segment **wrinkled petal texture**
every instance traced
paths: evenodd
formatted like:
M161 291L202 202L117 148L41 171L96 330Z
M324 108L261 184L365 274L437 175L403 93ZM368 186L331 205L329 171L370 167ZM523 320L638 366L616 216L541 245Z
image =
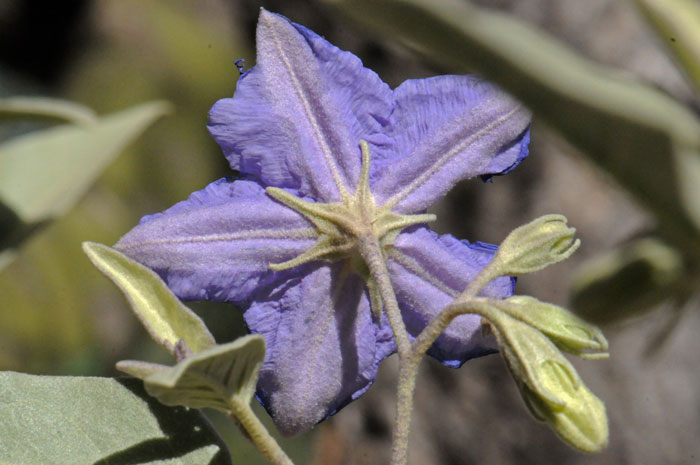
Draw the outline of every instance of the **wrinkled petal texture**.
M162 213L144 217L140 224L120 239L115 248L159 273L176 295L184 300L201 300L226 301L240 304L246 302L261 282L274 278L275 273L269 270L269 264L282 262L298 255L314 244L316 234L311 224L297 213L269 198L263 187L253 181L239 180L231 182L222 178Z
M526 156L530 113L520 104L492 85L472 76L457 76L449 75L419 80L408 80L394 90L395 106L392 118L393 157L387 157L373 170L372 190L379 205L390 205L395 212L410 213L422 211L445 195L456 182L479 175L497 174L509 170Z
M365 392L375 378L379 362L397 349L384 314L380 322L373 321L365 281L345 268L344 262L317 261L283 271L271 271L268 265L293 259L312 247L318 234L310 222L265 194L265 187L276 186L307 200L326 203L337 202L357 188L361 167L360 139L368 141L371 154L370 187L377 203L403 215L420 212L442 197L458 181L476 176L487 177L508 172L527 155L529 112L493 86L470 76L449 76L407 81L393 91L356 57L337 48L313 32L263 9L257 27L257 65L240 77L234 97L218 101L211 110L208 127L233 169L241 172L241 181L219 180L162 213L146 217L114 246L158 272L181 299L228 301L248 308L244 316L251 331L265 336L267 351L256 393L283 433L294 434L308 429ZM414 227L400 233L388 251L388 267L404 319L411 334L416 336L437 313L454 299L492 258L495 247L438 235L424 227ZM495 351L495 340L482 337L480 317L465 314L455 319L427 352L449 366L459 366L467 359ZM514 280L504 277L492 281L481 293L495 298L512 295Z
M393 336L386 318L379 327L372 320L369 301L363 281L357 275L343 271L343 262L329 265L317 263L304 265L304 272L260 292L260 296L244 315L250 330L265 337L268 350L259 378L257 395L270 413L281 432L288 435L307 430L365 392L374 381L379 363L395 350Z
M491 261L497 247L488 244L460 241L450 235L439 235L424 226L401 233L389 253L388 267L407 328L411 334L416 335L447 305L453 301L466 287L469 282ZM455 319L433 344L428 353L446 365L452 367L459 367L468 359L495 352L497 347L494 337L482 337L480 317L475 315L461 315ZM497 298L503 298L513 295L514 279L509 277L500 277L490 282L482 291L480 295Z
M360 139L382 141L383 127L387 124L391 108L392 90L373 72L363 67L361 61L351 53L342 51L302 26L293 24L284 17L262 10L257 31L257 65L240 78L233 98L220 100L211 110L209 130L222 148L233 169L240 170L245 176L270 186L295 188L319 201L331 202L340 200L340 191L356 186L360 170Z

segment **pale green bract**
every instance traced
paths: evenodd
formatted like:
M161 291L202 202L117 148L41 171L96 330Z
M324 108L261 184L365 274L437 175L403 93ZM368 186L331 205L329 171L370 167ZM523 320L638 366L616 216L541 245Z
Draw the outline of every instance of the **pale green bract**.
M226 412L232 409L232 404L245 405L249 403L254 393L260 367L264 359L265 349L264 339L258 335L247 335L230 343L216 346L187 358L173 367L125 361L117 363L117 368L144 380L146 391L163 403L170 406L181 405L196 408L213 408Z
M201 319L182 303L153 271L130 259L117 250L102 244L85 242L83 249L94 265L115 283L120 288L131 305L132 309L154 340L174 355L178 356L177 351L183 349L187 354L188 350L196 353L214 346L215 340ZM180 341L184 341L184 348Z

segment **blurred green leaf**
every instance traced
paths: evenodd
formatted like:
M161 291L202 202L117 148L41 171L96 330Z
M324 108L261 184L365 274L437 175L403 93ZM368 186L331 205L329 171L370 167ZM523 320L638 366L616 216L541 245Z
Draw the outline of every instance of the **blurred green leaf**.
M583 264L572 280L572 307L576 313L588 320L598 324L609 323L643 313L678 293L687 277L685 272L681 255L673 248L656 239L648 238L633 241L605 254L593 258Z
M226 465L231 463L226 447L203 416L196 410L166 407L147 396L139 380L127 379L36 376L11 372L0 372L0 462L4 464L21 465L49 464L56 465L88 465L128 463L186 465Z
M633 0L636 5L648 21L666 48L673 54L694 87L700 94L700 3L696 0Z
M89 128L72 125L62 126L32 133L14 138L0 145L0 199L24 221L28 223L54 218L66 212L84 193L119 152L153 122L168 111L168 105L162 102L150 102L102 118Z
M403 39L432 58L462 70L475 71L505 88L531 108L537 116L562 134L591 160L610 173L626 188L658 216L661 233L687 253L700 259L700 216L688 213L693 207L679 193L677 177L679 173L678 159L700 156L700 122L694 113L659 90L623 76L615 70L596 64L574 53L544 33L511 17L456 0L326 0L358 19L375 26L382 34Z
M150 102L100 119L90 124L65 125L16 137L0 145L0 250L17 248L25 240L52 220L68 211L96 180L123 148L158 118L168 111L169 106L162 102ZM6 253L0 264L0 270L9 263L15 253Z
M213 408L223 411L230 411L232 402L244 405L248 405L254 393L259 371L265 356L265 341L260 335L247 335L232 342L211 348L187 358L173 367L163 368L154 365L151 372L144 379L146 391L166 405L183 405L194 408ZM120 362L116 365L119 370L133 368L133 364ZM137 374L132 370L129 374Z
M120 288L131 305L132 309L154 340L181 360L186 354L179 353L179 350L201 352L215 345L213 337L202 320L179 300L155 272L130 259L115 249L102 244L85 242L83 249L93 264ZM187 344L183 349L181 341Z
M12 250L7 249L5 250L1 250L0 253L0 270L9 264L16 256L16 252Z
M89 126L97 122L97 117L91 109L82 105L69 101L45 97L19 97L0 98L0 123L4 120L29 119L42 119L73 123L81 125Z

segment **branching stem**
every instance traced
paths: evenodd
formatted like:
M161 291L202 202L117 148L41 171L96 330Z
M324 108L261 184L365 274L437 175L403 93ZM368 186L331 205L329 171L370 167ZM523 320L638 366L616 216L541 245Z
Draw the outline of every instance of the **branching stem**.
M475 297L481 290L497 273L494 267L487 266L470 284L464 292L454 303L449 305L434 318L412 343L400 312L383 253L376 237L372 235L360 237L358 248L370 271L372 277L376 283L396 341L399 360L399 377L397 387L397 404L393 435L391 465L406 465L408 455L408 442L417 372L422 357L438 336L456 316L466 313L480 313L479 308L487 308L481 298Z

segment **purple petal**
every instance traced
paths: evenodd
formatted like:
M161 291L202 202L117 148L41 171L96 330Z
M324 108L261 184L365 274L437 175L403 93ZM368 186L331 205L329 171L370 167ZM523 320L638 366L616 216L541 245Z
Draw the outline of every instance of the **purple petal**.
M460 241L450 235L438 235L424 226L400 233L389 253L388 268L409 333L416 335L447 305L463 291L467 285L492 258L497 247L489 244ZM459 367L468 359L495 352L497 347L493 337L483 338L481 332L481 318L475 315L463 315L456 318L438 338L428 353L448 366ZM509 277L500 277L489 283L479 295L502 298L512 295L514 280Z
M241 303L248 299L263 278L268 279L273 272L268 269L270 263L278 263L291 259L314 245L316 233L312 225L297 213L269 198L263 187L253 181L239 180L231 182L222 178L162 213L144 217L138 225L119 240L115 247L132 258L157 271L179 298L190 300L211 300Z
M219 100L211 110L209 130L220 145L233 168L267 185L293 188L320 201L338 201L343 190L353 192L360 169L359 139L383 141L381 133L391 111L392 91L370 70L363 68L360 60L350 53L340 50L304 27L292 24L284 17L261 10L257 33L257 65L240 78L234 98Z
M406 81L395 90L395 108L392 118L395 156L381 161L381 166L375 166L372 190L379 205L388 204L398 213L411 213L423 210L443 196L456 182L476 176L500 173L511 168L527 154L527 131L531 114L520 104L492 85L471 76L439 76L434 78Z
M343 272L343 263L335 263L329 266L317 263L301 267L296 276L281 284L261 291L244 317L251 331L264 335L267 345L266 358L260 373L257 394L283 434L294 434L307 430L365 392L374 380L379 362L395 350L392 334L387 321L380 327L373 322L364 281L355 274Z

